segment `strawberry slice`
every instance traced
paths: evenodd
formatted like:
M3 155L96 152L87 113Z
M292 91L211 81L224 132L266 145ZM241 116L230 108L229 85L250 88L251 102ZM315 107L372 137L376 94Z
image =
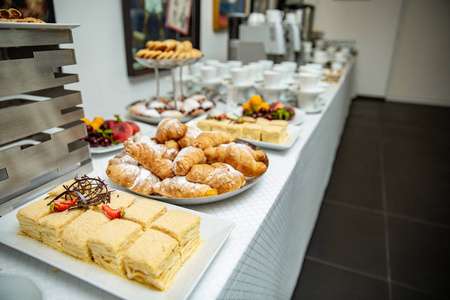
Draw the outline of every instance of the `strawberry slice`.
M59 200L52 203L49 208L51 212L61 212L66 210L70 208L72 205L69 204L75 204L77 201L77 199L73 199L71 200Z
M108 205L104 204L103 206L102 204L102 208L105 213L110 219L114 219L123 217L125 215L125 211L122 209L113 209Z
M134 122L130 121L127 123L130 124L133 130L133 134L132 132L133 135L140 131L140 130L139 126Z

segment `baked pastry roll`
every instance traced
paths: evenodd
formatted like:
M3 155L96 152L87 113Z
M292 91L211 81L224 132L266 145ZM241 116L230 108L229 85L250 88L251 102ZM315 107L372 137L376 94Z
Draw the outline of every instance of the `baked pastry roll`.
M123 263L123 256L125 251L143 232L140 225L131 221L120 219L116 219L104 224L97 228L96 233L90 236L87 243L90 251L91 251L94 261L107 270L120 275L125 275L125 269Z
M19 209L18 213L16 214L16 218L18 219L21 232L41 242L41 239L38 222L41 218L49 214L50 214L49 207L47 204L52 200L48 197L39 200L30 204L23 208Z
M90 237L95 234L98 228L102 225L110 221L110 220L104 213L91 210L87 210L87 211L67 225L61 236L61 243L64 252L76 258L86 261L91 261L92 259L91 253L87 244Z
M267 158L264 152L260 150L256 151L244 144L230 143L220 145L217 147L211 147L204 150L204 153L208 160L212 162L220 162L227 163L247 177L252 177L262 175L267 169L266 164L262 162Z
M138 193L145 194L149 195L153 193L153 187L154 183L161 181L157 176L152 173L147 169L139 165L125 162L123 161L130 161L131 157L128 155L123 156L117 156L108 162L109 164L106 170L106 174L114 183L118 184Z
M159 143L163 143L169 140L181 138L187 131L187 126L184 124L175 119L164 119L158 124L156 134L156 138Z
M168 211L165 205L161 203L145 199L140 199L142 200L137 201L129 207L125 209L125 214L122 219L133 221L141 225L142 229L145 230L149 227L152 222L157 219Z
M135 159L144 167L162 179L169 178L174 176L172 169L172 160L162 157L167 153L167 148L163 145L150 145L147 143L135 142L129 138L124 144L126 151L129 155Z
M173 163L173 170L175 175L182 176L186 175L190 171L191 167L197 164L201 164L206 163L206 158L204 154L203 150L191 146L182 149L174 160Z
M193 166L190 171L186 176L186 180L193 182L205 184L217 189L219 194L227 193L238 189L245 184L246 181L244 175L227 164L221 163L214 163L210 165L204 164L198 164Z
M59 251L62 251L61 238L62 233L68 224L81 215L86 210L82 209L75 209L71 210L67 210L60 212L53 212L38 220L39 229L41 238L43 243Z
M217 189L213 188L208 185L195 183L187 181L185 176L176 176L176 177L164 179L164 180L154 185L154 192L171 198L196 198L201 197L214 196L218 194Z
M158 230L170 236L178 241L182 264L187 261L197 249L200 243L200 227L201 217L183 211L175 210L170 210L151 225L151 228Z
M190 146L193 146L193 143L196 137L197 138L202 132L202 130L201 129L196 127L188 126L188 129L184 136L178 140L178 143L182 149L183 148Z
M170 236L156 230L148 229L125 251L123 259L127 277L141 283L150 285L161 291L167 290L173 282L176 274L181 267L181 263L178 242Z
M225 144L227 143L234 142L237 138L231 135L226 132L214 131L207 131L209 132L204 132L199 135L194 141L194 146L203 150L209 147L215 147L221 144Z

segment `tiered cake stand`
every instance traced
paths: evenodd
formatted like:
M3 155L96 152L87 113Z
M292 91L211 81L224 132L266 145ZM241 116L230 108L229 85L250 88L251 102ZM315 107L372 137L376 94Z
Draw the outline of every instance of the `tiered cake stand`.
M148 68L152 68L155 72L156 84L156 97L160 97L160 86L159 69L171 69L172 75L172 83L174 92L173 92L175 107L175 109L178 109L177 98L177 94L175 81L175 77L176 67L180 67L190 65L196 62L201 59L201 57L197 58L175 59L153 59L139 58L135 57L136 61ZM180 96L183 96L183 85L180 85ZM182 72L181 67L180 70L180 81L182 81Z

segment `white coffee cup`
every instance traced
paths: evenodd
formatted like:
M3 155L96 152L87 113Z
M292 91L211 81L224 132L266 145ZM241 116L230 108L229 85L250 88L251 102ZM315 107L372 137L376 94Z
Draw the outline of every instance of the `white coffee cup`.
M313 110L316 108L319 95L315 94L304 94L298 93L297 99L298 99L298 106L306 111Z
M262 67L263 71L267 71L271 69L274 64L275 63L271 60L258 60L258 62Z
M185 80L189 79L190 75L190 74L189 70L187 66L183 66L185 67L178 67L174 68L172 74L174 74L175 80L176 81ZM181 72L180 74L180 70L181 68Z
M233 85L241 85L250 84L251 81L249 80L248 76L248 72L247 68L241 67L239 68L232 68L230 71L233 83Z
M227 63L230 67L230 71L233 68L238 68L242 67L243 64L242 61L232 60L228 61L227 62Z
M287 84L288 81L290 76L290 71L288 66L280 64L276 64L272 67L272 71L278 72L282 74L282 76L280 84L283 85Z
M319 69L305 65L298 67L299 74L300 73L305 73L317 75L322 75L322 69Z
M333 63L332 61L331 69L334 70L342 70L343 68L343 63L341 62L334 61Z
M325 64L328 60L328 55L326 51L320 50L315 50L314 53L314 62L318 64Z
M264 83L264 87L269 88L275 88L280 86L281 81L282 77L282 73L274 71L264 71L263 73Z
M198 62L189 66L192 76L196 77L200 77L201 75L201 70L200 70L203 65L204 67L204 63L202 62Z
M310 91L316 89L320 80L321 76L317 74L305 73L299 73L297 77L298 79L299 87L301 91Z
M309 68L315 69L318 70L322 70L323 66L322 64L312 63L307 63L305 66Z
M251 66L251 70L255 73L253 75L254 81L261 81L263 78L262 74L263 72L262 65L257 62L252 62L247 65Z
M220 63L216 65L218 70L218 77L220 77L222 79L230 78L231 76L230 70L230 66L228 64L224 63Z
M336 49L336 47L330 46L327 49L328 59L329 61L333 61L335 57Z
M218 77L217 76L218 70L216 66L208 65L204 66L203 65L200 69L201 73L201 81L204 83L209 83L217 81Z
M316 41L315 39L315 45L316 49L322 49L324 47L325 43L325 41L321 39L317 39Z
M347 62L347 54L341 51L340 52L336 52L335 55L334 60L338 62L344 63Z
M312 42L308 41L304 41L302 42L303 50L307 52L312 52L313 46Z
M280 64L284 66L289 70L289 74L291 75L295 72L297 68L297 64L296 62L289 61L285 61L281 62L282 63Z

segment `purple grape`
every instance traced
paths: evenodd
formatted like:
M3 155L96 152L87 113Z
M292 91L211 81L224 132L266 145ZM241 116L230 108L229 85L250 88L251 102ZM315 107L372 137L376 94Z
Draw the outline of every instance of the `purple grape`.
M260 112L257 113L257 117L263 117L264 115L264 113L260 111Z
M273 120L273 116L272 115L268 113L269 114L265 114L264 117L265 118L268 120L271 120L269 121Z
M110 146L111 144L111 140L107 138L104 138L100 140L100 142L101 146L106 147Z
M258 117L257 113L253 113L251 116L254 118L257 118Z
M90 146L93 147L97 147L99 146L99 142L97 138L95 137L90 137L89 140Z
M100 127L101 130L105 130L110 129L107 123L105 121Z
M260 111L261 113L265 114L267 112L266 108L261 108Z
M86 129L88 133L89 134L93 132L93 127L90 125L86 125Z

